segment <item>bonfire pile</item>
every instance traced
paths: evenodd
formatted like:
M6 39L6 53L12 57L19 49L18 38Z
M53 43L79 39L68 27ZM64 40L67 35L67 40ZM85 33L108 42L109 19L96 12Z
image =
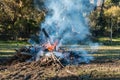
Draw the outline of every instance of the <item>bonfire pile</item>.
M48 43L47 45L46 43L44 47L42 46L43 47L39 46L28 46L30 47L26 46L28 47L23 47L18 50L17 51L16 57L17 56L22 59L23 59L28 62L35 61L39 61L37 60L42 61L40 62L44 65L47 65L54 62L54 63L58 63L61 67L64 67L61 62L63 58L62 53L62 52L53 51L55 50L54 47L55 49L55 44L52 45Z
M42 64L50 64L52 62L59 64L61 67L65 67L62 65L71 64L69 63L74 64L76 64L74 63L78 61L76 60L79 60L81 56L76 54L73 53L75 52L70 51L66 51L63 49L59 47L57 50L56 48L58 44L58 41L57 40L52 43L51 42L49 38L49 36L45 30L46 29L42 29L42 31L46 37L47 39L43 44L39 44L30 46L26 46L18 50L17 51L17 56L22 56L20 55L25 56L29 56L31 57L26 57L26 60L24 57L25 61L31 62L29 61L36 61L40 60Z

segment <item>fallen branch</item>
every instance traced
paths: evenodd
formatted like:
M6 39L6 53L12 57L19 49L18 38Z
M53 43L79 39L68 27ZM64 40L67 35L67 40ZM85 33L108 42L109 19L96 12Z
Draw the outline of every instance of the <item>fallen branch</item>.
M53 54L53 53L52 51L51 55L54 61L54 62L58 62L61 67L64 68L65 66L64 67L58 58Z

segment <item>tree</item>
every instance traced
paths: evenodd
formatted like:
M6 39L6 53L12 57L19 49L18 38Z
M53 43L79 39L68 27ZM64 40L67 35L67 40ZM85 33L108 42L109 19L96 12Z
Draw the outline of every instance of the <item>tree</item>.
M0 5L0 19L1 33L4 34L14 34L10 37L13 37L13 39L18 39L16 38L24 34L25 36L23 37L29 37L29 35L35 32L36 32L36 29L37 31L39 27L39 23L43 20L44 20L44 16L45 16L43 11L39 11L35 9L33 2L33 0L1 0Z
M118 25L120 22L120 16L119 11L120 13L120 7L118 6L113 6L109 8L110 9L105 10L104 15L105 13L107 24L108 22L108 29L110 25L111 31L110 29L111 33L111 43L112 41L112 33L115 32L119 32L118 29L119 31L120 27L118 27Z
M119 31L120 33L120 27L119 29L120 21L120 13L119 15L120 9L119 11L120 7L120 1L118 0L104 0L102 5L101 7L97 7L97 9L90 14L90 25L92 26L91 29L94 35L95 32L97 32L96 34L104 36L108 36L110 32L111 33L112 33L114 37L115 36L117 36L114 34L120 34ZM113 31L113 34L112 32L110 31ZM111 28L112 27L114 28Z

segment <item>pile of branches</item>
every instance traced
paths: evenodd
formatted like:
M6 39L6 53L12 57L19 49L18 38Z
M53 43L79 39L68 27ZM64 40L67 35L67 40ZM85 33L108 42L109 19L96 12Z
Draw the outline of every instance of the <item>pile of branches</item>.
M12 61L15 61L12 63L17 62L27 62L34 61L39 61L37 60L36 60L36 56L37 56L39 55L34 56L27 52L24 52L27 50L28 51L26 47L23 47L18 50L16 50L16 54L13 56ZM40 55L39 58L40 65L44 66L49 65L51 65L53 63L58 65L62 68L65 66L61 63L61 59L56 57L53 52L52 53L51 51L49 56L44 55L41 57Z

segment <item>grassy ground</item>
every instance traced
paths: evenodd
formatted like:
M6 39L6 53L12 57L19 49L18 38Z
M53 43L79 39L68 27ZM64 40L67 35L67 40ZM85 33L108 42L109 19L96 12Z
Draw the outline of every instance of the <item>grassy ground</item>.
M109 37L99 37L101 38L97 38L99 42L103 44L104 45L115 45L113 46L117 45L120 45L120 38L113 38L112 41L112 43Z
M67 79L74 80L79 80L78 76L79 78L80 76L80 80L82 79L83 80L90 80L88 79L93 80L93 79L100 80L120 80L120 45L118 44L116 45L117 41L118 43L120 42L118 38L116 43L115 41L115 44L111 45L103 45L98 47L97 51L96 51L90 55L94 56L94 61L93 61L89 64L82 64L79 66L68 66L72 72L75 72L76 74L76 75L72 75L65 72L66 68L62 69L60 72L60 74L59 72L57 76L59 79L57 80L69 80ZM15 50L14 49L22 47L23 46L28 45L30 45L25 42L8 42L0 41L0 57L4 57L11 56L15 53ZM50 78L51 79L49 80L57 78L56 77L56 76L52 74L55 74L53 70L52 72L51 69L47 68L49 70L47 70L43 72L47 75L43 75L46 76L42 79L48 79L49 76ZM92 50L87 46L80 45L79 47L81 47L90 51ZM7 71L3 71L1 72L0 70L0 74L5 74L4 76L8 75L10 74L5 72ZM106 38L104 41L104 39L100 39L102 44L103 41L105 44L106 40ZM12 72L12 70L8 70L10 73L15 71L14 70L14 68ZM27 73L27 70L30 71L27 69L25 69ZM19 73L22 74L22 71ZM13 68L15 67L10 66ZM51 72L48 74L46 73ZM23 76L25 74L24 72ZM28 66L30 67L29 64ZM26 66L25 64L24 66ZM77 79L76 77L77 76Z
M24 46L29 45L27 42L19 41L0 41L0 57L12 56L15 52L15 49L18 49Z

